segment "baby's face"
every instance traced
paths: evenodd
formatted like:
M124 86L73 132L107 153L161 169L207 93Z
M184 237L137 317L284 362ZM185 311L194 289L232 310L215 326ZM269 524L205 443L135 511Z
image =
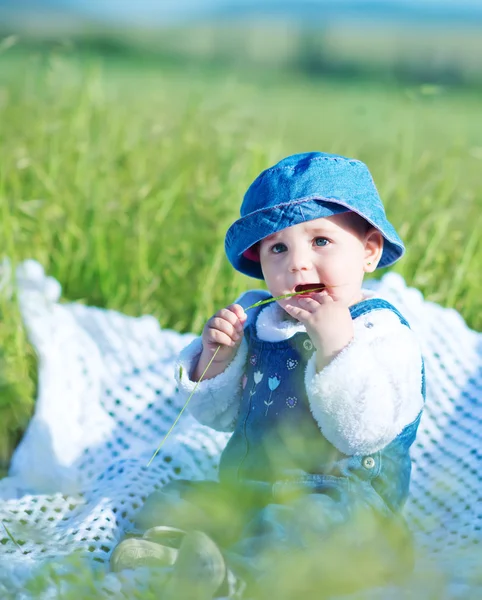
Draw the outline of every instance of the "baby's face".
M275 297L306 289L301 286L317 288L324 287L322 294L331 296L333 300L349 306L361 300L361 290L364 274L375 269L383 247L383 238L377 230L370 228L364 220L352 213L343 213L330 217L307 221L282 230L265 238L260 242L259 251L261 266L266 283L271 294ZM299 298L295 296L278 302L282 307L288 302L295 306Z

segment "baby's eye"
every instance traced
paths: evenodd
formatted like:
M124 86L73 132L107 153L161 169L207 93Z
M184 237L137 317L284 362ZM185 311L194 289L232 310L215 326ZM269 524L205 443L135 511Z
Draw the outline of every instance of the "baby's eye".
M320 246L320 247L325 246L330 243L328 239L324 237L316 237L314 241L315 243L315 245Z
M279 253L285 252L287 248L285 244L283 243L276 243L271 247L271 251L276 254Z

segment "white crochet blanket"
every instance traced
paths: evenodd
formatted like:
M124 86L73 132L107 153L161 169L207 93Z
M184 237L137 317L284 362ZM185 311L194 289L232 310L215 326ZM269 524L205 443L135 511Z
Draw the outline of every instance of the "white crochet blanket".
M12 460L9 476L0 482L0 599L57 598L74 590L72 598L93 597L93 592L72 562L72 555L88 564L95 580L95 597L132 597L132 591L150 587L148 574L142 569L117 575L107 573L109 555L147 495L172 478L215 478L218 457L228 437L200 425L185 413L150 468L146 464L181 408L175 393L173 370L175 356L194 336L161 329L153 317L130 318L116 312L75 304L59 304L60 287L35 261L25 261L16 272L22 314L30 340L39 356L39 388L34 416ZM469 330L458 313L425 301L419 291L407 288L401 276L389 274L369 286L401 309L420 339L426 362L427 403L412 454L414 466L410 497L405 513L416 535L419 556L416 572L406 590L391 589L393 597L415 592L414 597L460 598L481 597L482 579L479 575L482 538L482 334ZM40 573L36 586L25 583ZM3 522L17 543L11 541Z

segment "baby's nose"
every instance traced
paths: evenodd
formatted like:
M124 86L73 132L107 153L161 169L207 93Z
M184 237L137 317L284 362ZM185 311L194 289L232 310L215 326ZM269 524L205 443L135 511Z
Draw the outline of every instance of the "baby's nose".
M311 269L313 264L310 255L308 251L302 250L296 250L291 253L290 267L290 271L309 270Z

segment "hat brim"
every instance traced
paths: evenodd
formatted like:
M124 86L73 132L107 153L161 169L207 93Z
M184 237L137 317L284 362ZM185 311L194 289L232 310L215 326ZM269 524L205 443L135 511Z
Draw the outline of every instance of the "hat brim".
M250 259L243 255L249 248L269 235L291 226L314 219L325 218L338 214L357 211L337 200L315 198L311 197L289 202L252 212L234 222L228 230L225 241L225 248L227 256L234 268L246 275L259 279L264 279L260 262ZM381 259L377 268L385 267L394 263L403 255L405 248L392 225L386 219L382 226L373 223L364 215L359 215L381 232L384 239L384 246Z

